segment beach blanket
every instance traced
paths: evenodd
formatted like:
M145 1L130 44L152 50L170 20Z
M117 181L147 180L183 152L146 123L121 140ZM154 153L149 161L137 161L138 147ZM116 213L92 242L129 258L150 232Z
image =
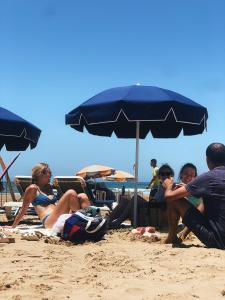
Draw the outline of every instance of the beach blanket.
M15 228L9 228L1 227L1 229L0 230L9 236L13 233L20 233L21 235L21 239L22 239L30 241L37 241L41 239L43 237L56 237L57 235L57 233L52 229L47 229L42 226L44 225L20 225Z

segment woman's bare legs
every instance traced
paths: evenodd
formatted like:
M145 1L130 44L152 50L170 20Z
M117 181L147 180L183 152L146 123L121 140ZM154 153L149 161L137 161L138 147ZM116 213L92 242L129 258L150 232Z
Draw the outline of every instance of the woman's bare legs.
M45 227L47 228L51 228L57 220L60 215L68 213L71 211L74 212L80 209L81 208L81 204L77 194L74 190L70 189L71 190L66 191L60 199L58 203L54 208L50 215L48 217L45 222ZM84 195L80 198L84 199ZM86 204L86 199L85 202Z
M77 195L79 203L81 208L85 208L91 205L91 204L88 197L85 193L81 193Z
M191 204L185 199L179 199L171 202L169 201L167 201L167 214L168 218L169 232L167 237L165 241L163 242L168 243L180 243L181 241L182 240L178 238L177 233L177 228L180 217L184 217L183 216L187 210L191 207Z

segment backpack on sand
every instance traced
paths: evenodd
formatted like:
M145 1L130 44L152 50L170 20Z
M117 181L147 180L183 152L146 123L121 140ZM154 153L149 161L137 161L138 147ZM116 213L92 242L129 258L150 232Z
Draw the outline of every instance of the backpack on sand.
M68 240L77 244L79 243L83 243L86 241L97 241L101 240L107 231L107 224L106 219L102 218L99 214L93 213L93 209L88 208L86 209L82 209L76 212L69 217L65 222L63 230L61 237L65 240Z

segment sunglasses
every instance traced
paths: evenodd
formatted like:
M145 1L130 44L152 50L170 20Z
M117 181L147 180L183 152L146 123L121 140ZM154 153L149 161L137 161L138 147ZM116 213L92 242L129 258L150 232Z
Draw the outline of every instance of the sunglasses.
M46 174L50 174L51 175L52 174L50 169L48 168L44 168L41 172L41 174L46 175Z
M171 172L161 172L160 171L159 176L172 176Z

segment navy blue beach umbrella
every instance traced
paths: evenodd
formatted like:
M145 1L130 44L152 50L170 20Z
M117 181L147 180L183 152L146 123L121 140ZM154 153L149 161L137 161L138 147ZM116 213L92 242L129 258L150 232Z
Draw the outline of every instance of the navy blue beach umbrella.
M26 150L30 145L31 149L36 147L39 138L41 133L41 130L32 124L25 120L19 116L1 107L0 108L0 150L4 145L8 151L21 151Z
M135 190L134 197L135 208L134 223L136 220L137 191L138 175L138 158L139 138L144 139L150 131L154 138L176 138L182 131L184 135L194 135L203 133L206 127L206 123L208 116L207 109L194 101L182 95L167 89L151 86L133 85L129 86L112 88L104 91L94 96L70 112L66 116L66 124L81 132L86 128L88 132L94 135L105 136L111 136L113 132L119 138L136 138L135 173Z

